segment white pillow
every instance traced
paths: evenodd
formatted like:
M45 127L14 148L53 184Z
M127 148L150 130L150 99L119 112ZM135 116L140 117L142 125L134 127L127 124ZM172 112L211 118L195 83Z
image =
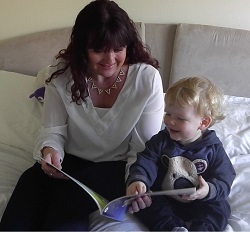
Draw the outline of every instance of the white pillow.
M245 155L250 154L250 98L231 96L225 96L226 102L226 118L222 121L218 123L211 127L211 129L214 129L221 140L229 157L232 158L238 155Z
M15 147L32 153L34 147L35 141L37 137L40 126L40 122L42 113L42 105L34 98L29 98L29 96L34 90L36 82L36 77L21 74L17 73L4 71L0 70L0 114L0 143Z
M236 177L233 183L229 197L229 201L231 206L231 215L229 219L229 223L232 227L234 231L249 231L250 226L250 222L249 205L250 197L249 193L250 189L249 179L250 175L250 98L231 96L226 96L226 118L222 121L214 125L211 129L214 129L221 140L228 155L235 169L236 173Z
M51 68L50 64L49 66L47 66L39 71L37 75L36 82L36 89L40 88L41 87L45 86L45 82L47 78L48 79L50 77L51 73L50 74Z

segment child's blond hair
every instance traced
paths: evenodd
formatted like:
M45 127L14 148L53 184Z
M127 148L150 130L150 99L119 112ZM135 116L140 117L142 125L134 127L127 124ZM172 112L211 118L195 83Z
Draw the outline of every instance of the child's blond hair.
M212 118L212 122L211 122L210 126L214 125L215 123L224 119L225 118L224 109L224 96L221 90L217 87L208 79L204 77L188 77L180 80L175 83L167 90L165 99L167 99L172 104L178 104L183 107L188 106L186 105L192 106L196 109L198 114L202 116L208 116Z

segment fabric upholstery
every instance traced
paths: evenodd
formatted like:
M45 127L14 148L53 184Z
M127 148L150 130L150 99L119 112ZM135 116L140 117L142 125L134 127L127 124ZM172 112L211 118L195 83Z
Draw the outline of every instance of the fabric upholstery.
M194 24L160 24L136 22L135 24L143 42L150 47L152 55L158 59L160 63L160 73L162 77L164 91L175 81L183 77L193 75L202 75L212 79L222 87L227 95L246 96L250 97L249 86L247 80L250 69L250 32L244 30L211 26ZM49 65L58 51L67 46L71 31L71 27L39 32L0 41L0 70L5 70L35 76L37 75L38 71Z
M71 27L57 29L39 32L13 38L0 41L0 70L10 71L24 74L36 76L38 71L49 65L52 61L57 53L62 49L66 48L69 42L69 38L71 33ZM145 42L145 25L140 22L136 22L135 24L139 34L141 37L143 42Z
M150 47L152 55L157 58L160 64L160 68L159 71L162 77L164 91L166 91L168 87L172 60L173 47L175 35L175 33L177 25L171 24L158 24L148 23L146 24L145 25L145 36L146 44Z
M249 80L250 72L250 32L244 30L211 26L191 24L180 24L177 28L174 46L173 50L172 67L170 80L170 84L183 77L196 75L205 76L215 82L224 90L225 94L230 95L250 97L250 84Z
M0 69L2 70L16 72L28 75L36 76L37 72L41 69L50 64L54 57L59 51L67 46L69 37L71 30L70 28L64 28L60 29L52 30L40 32L0 41Z

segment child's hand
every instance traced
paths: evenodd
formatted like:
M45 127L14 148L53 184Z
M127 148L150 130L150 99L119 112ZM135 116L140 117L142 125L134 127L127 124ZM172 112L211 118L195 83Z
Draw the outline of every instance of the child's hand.
M138 197L136 200L132 201L131 205L128 210L130 212L128 213L134 214L132 213L137 212L141 209L143 209L150 206L152 202L151 198L148 196L144 196L142 197ZM140 194L142 194L146 192L146 186L143 182L137 181L129 185L127 189L127 195Z
M146 186L143 182L139 181L137 181L132 183L128 186L128 187L126 191L126 193L127 195L142 194L146 192Z
M190 195L183 195L182 198L183 199L192 201L197 199L201 199L205 198L208 194L209 192L209 187L208 183L204 180L202 176L197 177L199 178L199 187L194 194Z

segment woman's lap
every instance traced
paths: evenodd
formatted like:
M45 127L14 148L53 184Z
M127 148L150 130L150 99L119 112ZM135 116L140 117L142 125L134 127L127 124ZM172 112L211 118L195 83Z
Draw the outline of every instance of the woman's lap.
M2 226L7 225L11 225L9 228L13 230L88 230L88 215L97 209L95 203L85 191L72 181L68 180L60 180L51 178L44 174L38 163L23 173L12 195L5 213ZM63 163L63 170L69 173L94 190L105 197L110 200L125 194L124 174L125 170L125 162L106 162L96 163L85 161L67 154ZM2 228L8 230L7 226ZM103 220L99 220L101 225ZM116 231L118 229L116 224Z
M100 215L98 210L90 214L89 221L89 230L92 231L131 231L129 232L136 231L148 231L146 227L133 215L127 215L123 222L116 221Z

